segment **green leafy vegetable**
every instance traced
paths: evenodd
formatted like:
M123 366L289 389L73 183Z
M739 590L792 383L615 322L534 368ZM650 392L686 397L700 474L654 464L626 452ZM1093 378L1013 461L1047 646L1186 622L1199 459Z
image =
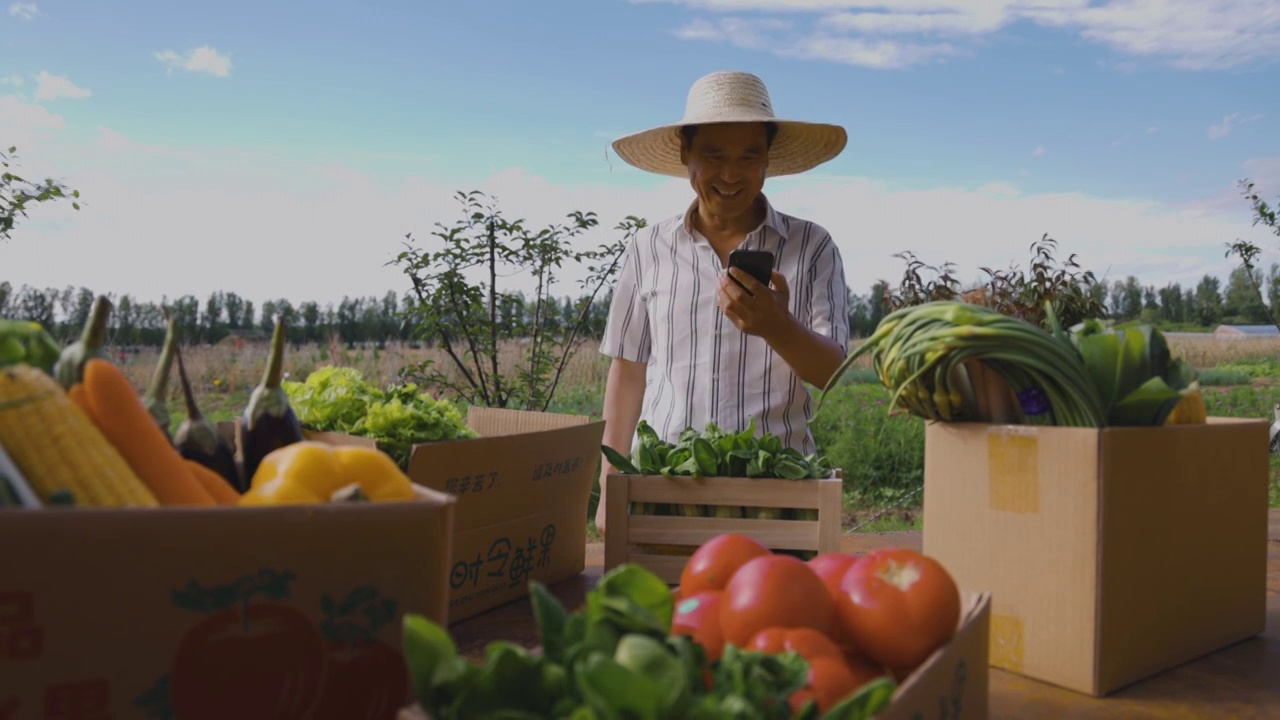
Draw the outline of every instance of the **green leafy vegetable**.
M670 589L656 576L638 565L622 565L606 574L587 596L584 608L570 614L546 588L534 580L528 587L542 645L541 653L528 651L507 641L491 642L479 667L460 657L446 630L420 616L406 613L402 639L415 698L432 720L530 720L546 718L580 720L867 720L888 704L896 685L886 677L872 682L820 718L812 702L799 715L792 715L788 697L807 684L808 663L795 653L769 654L741 650L730 645L716 664L709 663L702 648L686 636L670 636L674 602Z
M608 446L602 446L602 451L612 466L622 473L667 476L777 478L797 480L831 477L832 469L826 457L816 453L806 455L793 448L784 447L780 438L769 432L757 437L754 417L746 428L738 432L727 432L710 422L701 433L691 427L682 431L676 443L664 442L646 421L640 420L637 429L638 443L629 457ZM783 515L780 508L745 508L726 506L707 508L697 505L682 505L674 509L677 514L690 517L711 516L729 518L749 516L759 519L780 519ZM816 519L816 510L794 510L797 519ZM642 507L635 510L639 514L664 514L665 508Z
M1161 426L1185 393L1196 389L1197 372L1182 359L1173 359L1165 337L1158 329L1146 324L1120 328L1096 319L1089 319L1074 327L1071 338L1077 348L1092 381L1102 398L1106 412L1106 424L1110 426Z
M282 385L303 427L316 431L342 433L373 439L406 470L413 445L476 437L476 433L467 426L459 409L449 399L435 399L412 384L391 385L384 389L364 379L359 371L350 367L326 366L312 372L304 382L286 381Z

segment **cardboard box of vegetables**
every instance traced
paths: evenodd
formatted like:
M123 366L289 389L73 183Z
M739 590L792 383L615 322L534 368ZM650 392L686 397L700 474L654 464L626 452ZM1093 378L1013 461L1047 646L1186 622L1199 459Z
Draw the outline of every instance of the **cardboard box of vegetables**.
M614 472L606 476L606 505L605 569L624 563L639 564L670 583L675 583L688 557L706 540L725 532L748 536L772 549L806 557L837 550L840 536L842 485L839 474L819 452L807 455L783 446L780 438L770 433L758 434L754 417L744 429L730 432L712 423L701 430L686 428L675 443L664 442L645 420L638 421L637 442L627 456L608 446L601 447Z
M891 312L846 364L869 352L881 382L894 391L893 410L925 418L924 551L944 563L962 585L992 592L991 663L996 666L1097 697L1265 630L1268 465L1268 420L1207 417L1195 369L1172 355L1163 334L1149 325L1117 326L1091 319L1064 330L1048 305L1042 325L1006 316L989 307L953 301L936 301Z
M382 449L415 483L456 497L453 548L449 587L450 621L459 621L525 596L529 578L550 584L581 574L585 567L587 509L598 466L604 423L582 416L472 406L465 417L451 400L434 397L412 383L375 384L354 368L327 366L312 371L305 379L281 383L290 405L296 410L305 438L340 447L351 446Z
M278 322L266 379L252 394L242 418L241 448L230 447L196 407L172 321L158 384L140 394L101 349L111 303L99 296L82 338L62 349L37 324L0 321L0 544L7 549L0 574L0 712L7 717L179 717L184 718L385 717L406 701L411 689L397 633L405 612L445 622L455 499L413 483L389 455L372 448L340 448L306 440L278 382L284 327ZM189 415L170 437L167 414L149 412L173 360L179 369ZM238 452L244 463L226 462Z
M579 608L565 608L544 586L533 585L530 605L542 644L533 650L505 640L491 640L480 663L462 658L445 628L420 617L405 618L402 638L417 702L400 714L400 720L458 720L487 717L528 718L707 720L976 720L988 717L988 638L991 596L962 591L944 564L911 548L891 547L860 554L824 553L807 562L771 551L747 537L729 533L710 538L688 558L675 589L642 566L627 563L606 572Z

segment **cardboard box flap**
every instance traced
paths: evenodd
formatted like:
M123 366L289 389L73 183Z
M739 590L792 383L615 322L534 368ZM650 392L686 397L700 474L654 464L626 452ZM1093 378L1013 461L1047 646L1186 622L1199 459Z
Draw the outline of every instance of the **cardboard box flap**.
M516 409L470 406L466 420L468 426L474 430L482 437L493 437L543 431L586 424L592 420L586 416L528 411Z
M588 424L574 423L550 430L502 434L486 437L416 446L409 463L408 474L416 483L457 496L456 528L462 531L508 522L556 508L566 508L568 503L581 505L584 518L591 487L597 475L604 422L599 421Z
M911 720L922 717L938 717L937 713L941 708L943 718L986 718L988 714L988 661L991 594L962 592L962 612L956 633L948 643L936 651L894 692L892 705L876 716L876 720Z

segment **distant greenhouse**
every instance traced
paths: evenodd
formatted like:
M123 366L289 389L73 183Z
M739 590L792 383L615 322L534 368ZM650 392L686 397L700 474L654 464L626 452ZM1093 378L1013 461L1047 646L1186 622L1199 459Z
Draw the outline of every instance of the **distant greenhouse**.
M1273 325L1219 325L1214 332L1215 336L1224 337L1265 337L1280 336L1280 329Z

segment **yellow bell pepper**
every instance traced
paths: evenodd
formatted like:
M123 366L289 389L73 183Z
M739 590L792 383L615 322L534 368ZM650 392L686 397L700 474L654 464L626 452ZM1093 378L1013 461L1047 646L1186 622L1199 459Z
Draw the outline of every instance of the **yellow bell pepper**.
M409 500L415 497L411 481L388 455L374 448L357 446L336 446L314 441L300 441L281 447L264 457L253 477L250 488L240 497L239 505L247 506L327 503L337 490L358 483L362 496L373 501Z
M1207 407L1198 383L1193 381L1192 385L1175 406L1172 412L1166 418L1165 425L1193 424L1205 424L1207 420Z

